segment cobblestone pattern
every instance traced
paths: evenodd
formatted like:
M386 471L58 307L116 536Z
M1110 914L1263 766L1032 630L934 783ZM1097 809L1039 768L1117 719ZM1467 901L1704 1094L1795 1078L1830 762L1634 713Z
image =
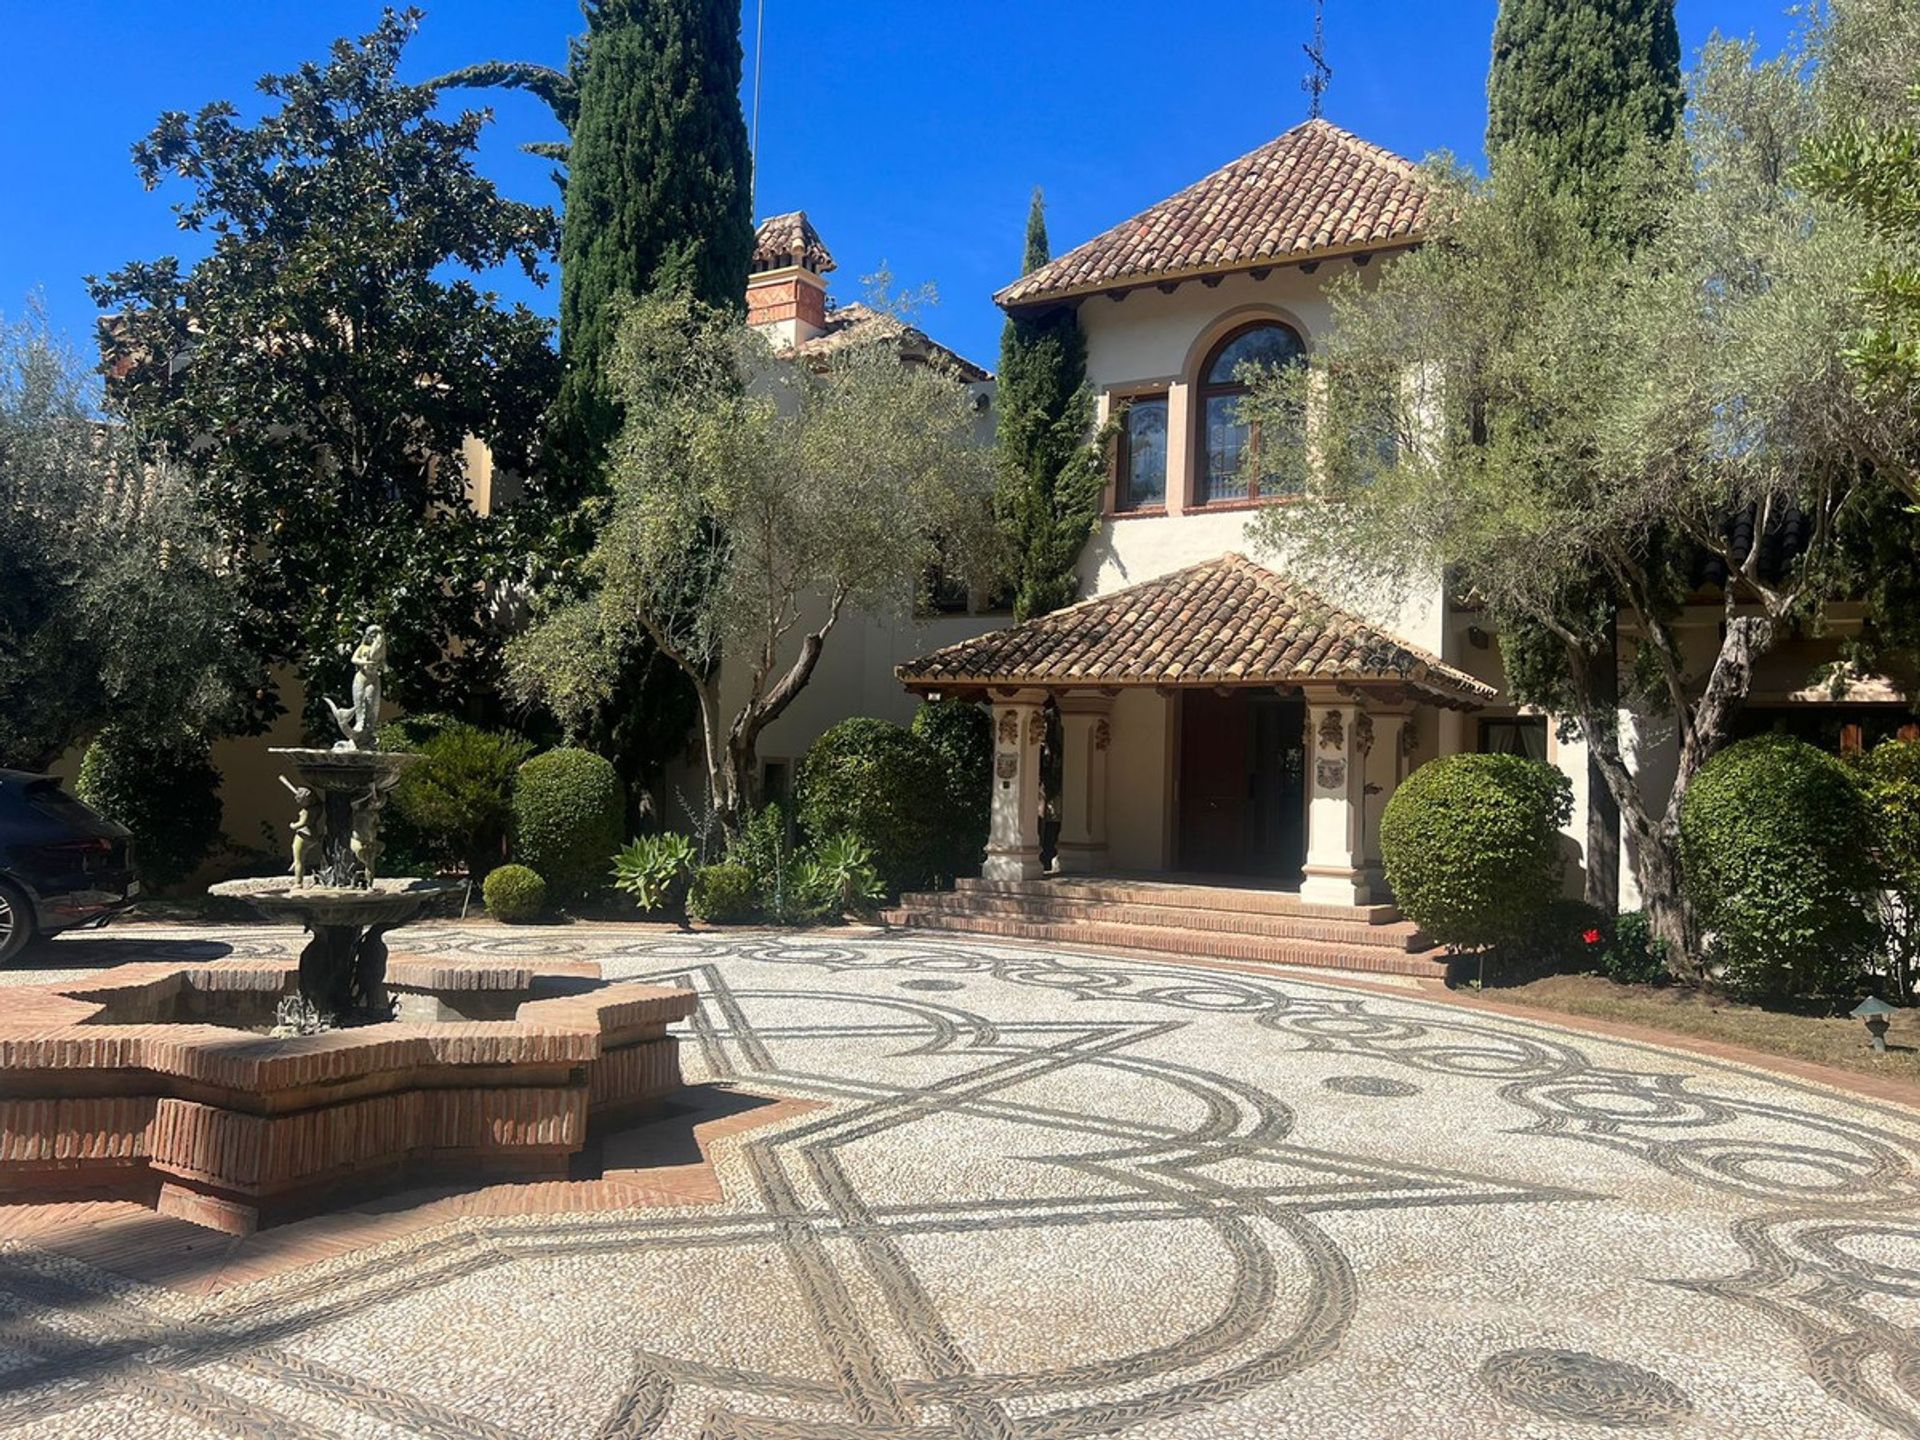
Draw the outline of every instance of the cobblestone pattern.
M664 938L590 927L531 932L427 926L414 937L423 953L599 960L613 977L692 986L702 1004L683 1032L689 1077L807 1100L816 1108L748 1132L717 1158L720 1204L585 1216L473 1216L203 1297L153 1287L23 1244L0 1253L0 1432L39 1436L647 1436L750 1440L1054 1440L1108 1434L1177 1437L1581 1437L1631 1430L1695 1438L1920 1436L1920 1115L1702 1058L1313 981L974 943L766 936ZM253 954L278 942L249 929L207 937ZM53 955L78 968L93 954L82 942Z

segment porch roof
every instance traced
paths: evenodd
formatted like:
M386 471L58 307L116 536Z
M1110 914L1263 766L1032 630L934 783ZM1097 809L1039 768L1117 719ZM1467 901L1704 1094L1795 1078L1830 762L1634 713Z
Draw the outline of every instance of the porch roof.
M1264 687L1328 681L1363 688L1419 691L1419 699L1457 708L1474 708L1496 698L1495 689L1238 554L1230 554L929 654L895 669L906 688L922 692L991 688L1158 687Z

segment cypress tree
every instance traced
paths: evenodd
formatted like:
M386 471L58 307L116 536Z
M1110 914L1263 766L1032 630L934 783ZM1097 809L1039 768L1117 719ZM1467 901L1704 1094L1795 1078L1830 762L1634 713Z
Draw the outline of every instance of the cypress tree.
M1073 309L1060 307L1043 313L1013 313L1004 327L999 382L999 515L1010 545L1015 617L1020 621L1072 604L1078 597L1077 559L1095 523L1102 484L1097 447L1087 442L1095 407L1086 380L1086 344ZM1050 259L1042 192L1035 189L1027 225L1023 274L1036 270Z
M565 466L591 477L620 419L600 373L613 334L609 306L616 298L676 287L711 306L741 310L754 241L749 142L739 97L743 70L740 8L727 0L587 0L588 27L570 139L561 248L560 336L565 377L554 415L553 435Z
M1673 0L1500 0L1489 80L1488 156L1496 163L1510 149L1525 151L1551 184L1575 197L1595 235L1629 245L1640 229L1641 217L1618 213L1615 202L1622 168L1643 146L1671 140L1684 114L1680 44ZM1589 761L1586 900L1607 912L1617 909L1620 813L1597 762ZM1618 699L1617 603L1599 584L1567 602L1588 621L1603 615L1588 681L1596 710L1612 714ZM1566 665L1560 643L1544 632L1515 628L1501 638L1511 675L1536 675L1543 690Z
M1684 112L1680 43L1673 0L1501 0L1495 27L1489 83L1488 156L1517 143L1533 154L1555 185L1568 188L1591 207L1597 224L1620 164L1646 141L1665 142L1675 133Z

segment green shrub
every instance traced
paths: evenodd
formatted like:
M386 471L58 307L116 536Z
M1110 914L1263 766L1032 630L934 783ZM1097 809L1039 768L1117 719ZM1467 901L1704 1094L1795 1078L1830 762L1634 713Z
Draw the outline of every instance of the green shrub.
M545 912L547 900L547 884L538 873L524 865L508 864L496 867L488 874L483 886L483 898L488 913L499 922L510 924L528 923L537 919Z
M873 863L872 853L864 843L849 834L832 838L801 863L797 879L798 888L819 912L839 916L868 913L884 896L884 887Z
M1521 946L1537 936L1560 894L1565 864L1560 829L1571 816L1571 784L1557 769L1518 757L1474 754L1441 758L1418 769L1392 796L1383 813L1380 839L1387 878L1400 910L1439 944L1461 947Z
M796 923L813 917L815 912L797 880L799 861L792 838L793 823L789 809L774 802L748 818L738 834L728 842L726 861L746 867L754 878L759 909L764 917L778 924Z
M1723 965L1727 988L1750 998L1768 1000L1853 994L1882 937L1873 898L1879 880L1867 843L1873 820L1859 786L1840 760L1790 736L1766 735L1740 742L1715 755L1696 775L1680 807L1684 891L1711 938L1711 952Z
M910 730L938 753L945 769L948 799L946 852L941 865L941 879L979 874L989 836L994 747L991 716L986 707L972 702L949 699L924 705L915 713Z
M613 871L615 887L634 898L642 912L684 919L688 887L696 862L696 853L691 840L675 831L637 838L614 856Z
M803 829L817 845L843 834L857 838L871 850L877 870L888 894L929 885L954 852L946 763L934 746L902 727L878 719L856 718L839 723L819 738L807 754L800 774L798 812Z
M1873 820L1873 846L1885 889L1880 902L1881 922L1886 936L1894 990L1898 999L1911 1003L1920 974L1920 740L1890 740L1859 757L1856 770Z
M1609 978L1621 984L1659 984L1668 979L1670 974L1665 943L1654 934L1644 911L1621 913L1615 917L1598 956L1599 970Z
M417 753L422 757L404 771L393 792L389 817L403 821L410 844L439 866L463 868L472 880L480 880L499 863L513 816L512 799L515 775L532 750L525 742L455 722L441 728L422 743Z
M185 729L156 736L132 728L114 726L102 731L84 754L75 789L81 801L133 832L133 863L143 886L159 889L176 885L189 877L222 842L219 772L212 766L208 742Z
M706 866L694 873L688 899L688 908L695 917L711 924L736 923L754 918L757 913L757 894L753 873L742 865L730 863Z
M588 894L605 880L609 857L619 849L625 829L625 797L621 782L612 764L596 754L577 749L558 749L535 757L520 767L514 784L512 806L512 849L514 858L544 874L555 899L572 899Z
M439 713L429 713L400 715L380 726L377 732L376 743L380 750L413 753L420 751L434 737L457 723L452 717Z

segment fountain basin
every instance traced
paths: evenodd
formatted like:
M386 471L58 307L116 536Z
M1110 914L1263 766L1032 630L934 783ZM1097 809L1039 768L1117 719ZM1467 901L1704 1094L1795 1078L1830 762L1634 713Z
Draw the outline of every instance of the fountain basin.
M286 875L221 882L210 887L210 895L242 900L269 919L293 922L307 927L342 926L362 929L399 927L417 918L428 902L441 896L459 893L464 887L461 882L405 878L378 879L370 889L313 885L296 887Z
M433 1179L564 1178L596 1127L654 1106L682 1086L676 1041L666 1026L692 1014L697 998L689 991L599 980L597 966L395 958L387 980L405 1019L320 1034L274 1039L247 1028L298 986L298 967L285 960L230 960L203 965L133 964L69 984L11 990L0 1028L0 1196L17 1200L126 1198L225 1233L239 1234L315 1212L348 1197ZM509 1007L511 1019L466 1018Z

